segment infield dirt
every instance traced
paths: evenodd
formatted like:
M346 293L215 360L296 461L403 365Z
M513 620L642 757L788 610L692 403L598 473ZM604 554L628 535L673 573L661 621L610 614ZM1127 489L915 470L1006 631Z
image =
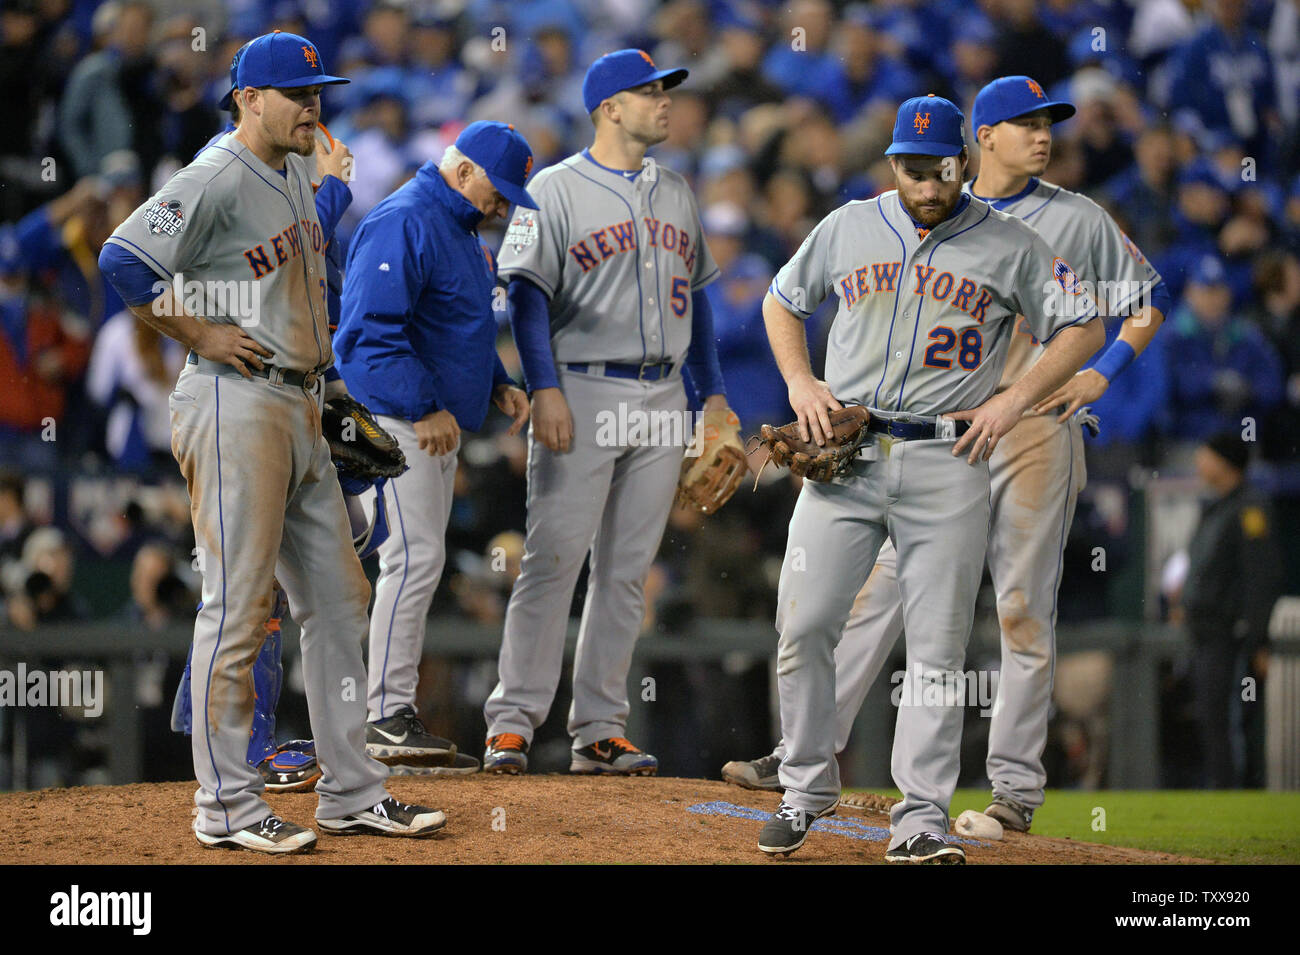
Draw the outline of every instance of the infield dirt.
M778 794L743 790L718 781L669 778L599 778L550 775L505 777L481 775L454 778L392 777L388 790L399 799L445 810L449 823L435 838L417 840L320 836L315 853L274 859L254 852L203 849L190 833L193 782L41 790L0 795L0 863L115 864L240 864L633 863L884 864L888 822L884 813L847 809L815 826L803 848L786 859L767 859L755 846L764 818L778 806ZM1004 842L965 845L970 864L1180 864L1206 861L1182 856L1008 832ZM274 811L293 822L311 825L316 801L310 793L267 796Z

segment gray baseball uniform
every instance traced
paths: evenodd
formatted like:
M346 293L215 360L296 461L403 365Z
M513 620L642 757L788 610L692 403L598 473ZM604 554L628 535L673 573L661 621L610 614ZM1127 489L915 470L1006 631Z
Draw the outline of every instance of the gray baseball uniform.
M315 161L289 154L283 174L267 166L231 134L204 151L132 214L108 239L134 253L163 279L205 283L186 305L213 323L239 323L272 352L276 368L308 374L296 388L280 377L243 379L233 368L191 356L170 398L174 455L187 482L203 577L202 608L196 619L191 675L195 724L192 745L198 788L196 830L216 835L234 832L270 816L259 772L246 762L253 703L252 667L264 639L272 575L282 583L302 632L302 652L309 709L323 776L317 785L319 819L340 818L383 801L386 768L364 756L365 680L359 640L366 630L369 587L350 539L348 517L321 428L321 369L332 362L325 301L323 242L310 183ZM248 310L228 307L232 300L256 306Z
M584 151L540 172L528 187L541 209L517 211L498 257L500 276L529 278L550 297L551 343L562 390L574 418L574 437L568 453L551 452L529 431L527 547L507 610L497 685L484 707L489 736L515 732L530 741L549 710L559 679L571 596L586 553L591 552L590 576L574 667L573 704L567 726L577 748L623 734L628 711L626 680L633 647L645 613L644 580L665 528L689 431L680 368L691 343L692 294L716 278L718 270L704 240L695 200L682 177L647 158L634 178L599 165Z
M939 689L962 669L987 540L990 484L987 463L971 466L951 454L954 426L933 416L978 406L995 393L1020 314L1041 341L1096 316L1096 308L1070 268L1032 229L976 199L963 198L958 212L929 231L916 228L893 191L869 201L848 203L823 220L773 281L772 294L793 313L806 318L830 292L841 298L830 336L825 380L840 402L865 404L879 417L930 420L941 436L927 440L877 439L848 477L822 484L804 483L792 520L778 594L778 679L786 752L779 773L787 804L817 812L839 799L839 782L832 737L825 730L835 722L835 646L885 538L895 543L909 667ZM922 832L948 832L948 807L957 775L963 711L946 698L937 706L928 698L900 708L893 752L893 775L905 798L893 811L891 848Z
M1001 440L990 461L991 519L987 559L996 593L1002 633L1002 659L997 703L992 712L987 769L996 796L1006 796L1032 809L1042 805L1046 775L1040 758L1046 742L1055 649L1056 598L1061 575L1061 556L1079 492L1086 482L1081 426L1074 420L1058 425L1053 413L1026 417ZM1105 211L1087 197L1034 178L1020 194L990 202L994 207L1031 224L1049 245L1072 264L1081 280L1092 285L1106 315L1125 316L1136 303L1149 303L1150 292L1162 278ZM844 748L863 700L904 629L894 547L887 540L857 601L835 653L837 710L836 753ZM1044 350L1023 320L1012 337L1000 388L1008 387L1034 363Z

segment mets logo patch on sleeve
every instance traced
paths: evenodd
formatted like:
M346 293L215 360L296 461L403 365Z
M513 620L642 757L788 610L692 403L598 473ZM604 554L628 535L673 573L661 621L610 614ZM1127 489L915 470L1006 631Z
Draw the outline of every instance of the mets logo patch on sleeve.
M1060 286L1069 294L1078 295L1084 291L1077 276L1065 260L1058 256L1053 258L1053 275Z
M505 238L505 244L517 253L536 242L538 235L538 225L535 211L529 210L520 210L511 222L507 230Z
M144 221L152 234L174 236L182 232L185 225L185 220L181 202L177 200L158 200L147 208L144 213Z

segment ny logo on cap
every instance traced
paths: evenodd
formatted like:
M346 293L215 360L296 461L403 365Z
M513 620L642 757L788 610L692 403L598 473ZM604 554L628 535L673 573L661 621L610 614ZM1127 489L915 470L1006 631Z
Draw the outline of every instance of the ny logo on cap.
M918 134L923 134L928 131L930 124L930 113L918 113L914 116L914 128Z
M655 68L655 64L649 54L641 50L637 51L644 60L653 68Z
M312 69L319 69L319 63L317 51L312 46L303 46L302 51L307 62Z
M1027 79L1027 84L1030 90L1037 98L1041 99L1045 98L1044 92L1039 84L1035 81L1031 79Z

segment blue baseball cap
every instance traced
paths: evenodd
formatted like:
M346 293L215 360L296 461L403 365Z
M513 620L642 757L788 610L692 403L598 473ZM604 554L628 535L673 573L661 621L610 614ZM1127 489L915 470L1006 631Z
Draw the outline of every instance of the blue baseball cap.
M983 125L994 126L1004 121L1015 118L1040 109L1047 109L1053 124L1072 117L1077 112L1073 105L1062 100L1051 100L1044 91L1041 85L1027 75L1004 76L985 85L976 97L972 111L972 128L976 133Z
M226 111L231 111L233 106L233 95L238 86L238 67L241 57L253 41L249 41L239 48L232 57L230 72L231 88L223 95L218 104L220 109Z
M304 37L295 34L276 31L256 38L246 45L238 59L236 88L261 87L293 88L317 85L329 85L349 83L348 79L324 73L321 57L315 45Z
M964 117L959 108L946 98L930 94L905 100L899 108L891 144L885 151L885 155L912 154L936 156L954 156L959 154L965 146L963 133Z
M460 134L455 143L456 148L468 158L482 167L495 188L513 204L533 209L539 206L523 186L533 166L532 151L525 138L510 125L491 121L478 121L467 126Z
M1225 267L1217 255L1210 254L1200 257L1189 271L1188 284L1194 284L1200 286L1225 286L1229 284Z
M631 48L616 51L598 58L588 69L584 79L582 92L586 111L590 114L606 99L622 91L662 79L665 90L677 86L689 75L685 68L658 70L649 54L639 49Z

